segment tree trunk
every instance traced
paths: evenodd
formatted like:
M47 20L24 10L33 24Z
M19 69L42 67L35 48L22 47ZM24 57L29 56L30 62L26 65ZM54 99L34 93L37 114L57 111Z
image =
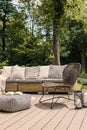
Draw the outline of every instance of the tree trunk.
M5 33L6 23L6 19L5 21L6 13L3 17L3 31L2 44L2 50L5 51Z
M66 4L66 0L53 0L54 9L53 14L53 44L54 58L54 64L59 65L60 65L60 46L59 41L60 27L60 20L64 12L64 5Z
M5 44L6 34L6 20L8 7L8 1L7 1L3 3L3 12L4 14L3 19L2 23L3 21L3 27L2 32L3 30L2 34L3 32L2 43L2 48L4 53L5 49L5 46L6 42Z
M60 50L59 39L60 25L59 21L61 21L59 19L55 18L54 17L53 24L53 45L54 59L54 64L59 65L60 65Z

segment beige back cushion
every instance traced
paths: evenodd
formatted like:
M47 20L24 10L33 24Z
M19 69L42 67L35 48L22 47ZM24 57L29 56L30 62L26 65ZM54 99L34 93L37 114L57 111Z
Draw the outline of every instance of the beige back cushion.
M33 67L34 66L30 67L26 67L25 74L25 78L27 79L34 78L38 78L39 74L39 66Z
M63 71L66 65L59 65L61 66L57 65L50 65L50 67L49 71L50 69L49 74L49 78L53 78L62 79L63 77L62 78L63 72Z
M16 65L12 68L12 73L10 79L25 79L25 67L20 66Z
M40 66L39 77L40 78L48 78L49 70L49 66Z

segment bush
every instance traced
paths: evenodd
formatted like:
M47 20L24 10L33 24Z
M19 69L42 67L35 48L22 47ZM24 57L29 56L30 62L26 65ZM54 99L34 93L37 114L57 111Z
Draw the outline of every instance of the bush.
M6 60L0 63L0 69L2 69L4 65L5 66L8 65L8 60Z
M87 79L87 73L81 73L80 75L80 79L81 78Z

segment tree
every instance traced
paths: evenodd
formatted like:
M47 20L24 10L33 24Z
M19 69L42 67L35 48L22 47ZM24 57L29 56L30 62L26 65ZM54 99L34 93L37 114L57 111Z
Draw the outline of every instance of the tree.
M15 9L13 6L12 1L13 0L1 0L0 3L0 14L1 28L0 27L1 36L0 49L0 53L1 57L0 58L0 62L2 62L6 60L7 60L7 52L8 54L7 49L8 44L7 41L9 34L7 33L8 31L8 27L11 16L11 14L12 16Z
M62 0L56 1L58 0L53 0L53 43L54 57L55 57L54 60L54 64L60 65L60 45L59 41L60 29L60 20L63 15L64 11L64 6L66 2L66 0Z
M50 64L50 56L49 58L50 52L50 46L49 42L40 40L40 36L35 34L34 28L33 28L29 26L30 25L29 21L27 20L31 17L30 16L34 14L34 11L35 13L34 7L32 11L32 12L30 11L30 7L27 6L31 4L29 2L28 4L26 3L31 1L25 1L22 3L18 3L16 7L16 11L15 9L11 16L9 14L10 20L11 21L7 22L7 39L6 38L7 43L8 43L6 47L6 51L8 52L7 59L8 59L8 63L9 65L13 65L15 64L31 66L32 65L39 65ZM33 13L33 14L30 14L30 13ZM28 10L29 12L28 14ZM28 22L29 24L28 26ZM14 6L15 8L15 5Z
M70 30L71 30L70 33L71 33L70 36L70 42L68 48L70 51L70 55L68 56L70 56L72 60L76 62L77 61L81 62L82 66L82 71L83 73L86 72L86 59L87 45L87 32L85 32L83 24L81 21L77 22L74 20L75 21L71 21L72 26Z
M83 1L85 0L78 0L80 1L74 0L44 0L20 0L15 4L16 3L11 3L12 0L6 0L2 1L2 0L0 2L2 3L0 7L0 12L1 10L0 17L0 22L1 20L0 26L0 30L1 34L3 34L2 32L6 32L5 33L3 48L5 56L3 56L3 61L8 60L9 65L14 64L20 64L31 65L46 64L50 64L50 63L59 65L62 64L66 64L66 63L75 61L72 56L71 54L76 54L76 50L80 54L76 56L79 57L75 60L79 61L82 61L81 55L80 51L81 52L83 53L86 59L86 49L84 54L82 50L80 50L76 43L76 41L78 41L78 45L81 45L81 39L78 38L80 34L85 44L84 43L84 47L87 41L83 39L86 37L87 26L86 28L86 18L85 7ZM4 12L2 6L4 2L8 2L8 6L9 8L6 15L5 20L5 29L2 31L4 26L3 25L3 20L2 20ZM75 23L72 27L72 25L75 20L76 25ZM86 36L84 37L83 35L82 37L82 33ZM82 20L84 16L85 20ZM81 22L83 26L80 26ZM0 39L0 44L2 44L1 41ZM51 56L53 58L50 60ZM79 24L79 29L78 27L77 29L78 25ZM1 46L0 50L3 47ZM77 47L77 49L77 50L74 48ZM80 33L79 32L80 29Z
M11 1L13 0L1 0L0 3L0 9L1 13L0 14L0 18L2 22L2 50L5 51L6 45L6 31L7 25L6 24L8 20L8 16L11 10L10 11L11 7L11 4L12 6Z
M74 62L78 61L76 62L81 62L82 66L82 71L85 72L86 70L86 66L85 68L86 62L86 56L87 44L86 46L87 42L86 43L87 39L86 37L87 33L87 18L86 14L87 10L85 2L85 0L81 0L77 1L78 0L70 1L72 0L67 0L67 5L65 11L65 16L67 16L63 19L65 19L64 23L66 23L66 28L68 31L67 30L68 34L67 32L68 39L67 44L67 49L69 53L68 52L69 56L68 59L70 59L70 62L74 61ZM67 22L67 23L65 22L66 20ZM66 44L66 41L65 42Z
M63 17L65 2L66 4L66 0L58 0L60 1L52 0L40 0L41 2L41 3L38 7L38 11L37 11L39 14L39 18L38 22L39 20L38 24L40 28L42 33L43 38L44 40L46 35L46 38L49 38L50 35L51 42L49 42L53 44L52 51L54 55L54 64L56 64L60 65L60 45L59 43L60 39L59 41L60 27L60 22L62 15ZM43 33L42 31L43 29ZM53 38L52 36L53 34Z

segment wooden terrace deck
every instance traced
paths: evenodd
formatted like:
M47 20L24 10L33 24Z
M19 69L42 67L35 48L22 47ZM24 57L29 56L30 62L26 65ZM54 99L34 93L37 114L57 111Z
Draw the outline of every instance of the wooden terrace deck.
M35 95L31 95L35 98L32 101L32 105L30 109L25 110L13 113L0 112L0 130L87 130L87 108L79 109L75 109L73 101L69 101L65 99L59 99L58 103L52 108L54 109L50 109L50 104L48 103L42 104L38 103L39 99L42 96L38 94L37 95L33 94ZM47 96L52 96L50 95L49 95Z

